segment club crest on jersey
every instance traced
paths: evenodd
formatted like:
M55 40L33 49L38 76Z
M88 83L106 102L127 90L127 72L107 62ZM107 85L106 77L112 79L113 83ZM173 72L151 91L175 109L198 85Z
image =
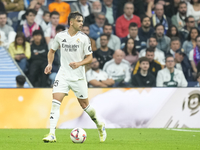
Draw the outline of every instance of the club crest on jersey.
M79 38L75 41L78 43L80 43L80 39Z

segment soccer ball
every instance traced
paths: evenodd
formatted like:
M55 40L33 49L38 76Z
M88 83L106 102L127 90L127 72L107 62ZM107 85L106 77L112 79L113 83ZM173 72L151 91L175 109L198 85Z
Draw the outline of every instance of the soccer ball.
M77 143L83 143L86 139L87 136L85 131L81 128L74 128L71 132L70 137L72 141L72 142Z

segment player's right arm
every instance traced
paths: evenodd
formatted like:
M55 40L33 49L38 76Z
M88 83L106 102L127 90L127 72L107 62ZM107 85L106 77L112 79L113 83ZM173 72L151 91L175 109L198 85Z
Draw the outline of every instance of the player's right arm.
M54 61L54 56L56 51L55 51L52 49L50 49L48 53L48 64L45 69L44 72L46 74L51 74L52 67L53 59Z
M60 46L57 35L59 34L57 34L54 39L54 40L52 44L52 48L49 50L48 55L48 64L45 69L44 72L46 74L51 74L53 59L54 61L54 56L56 51L59 47Z

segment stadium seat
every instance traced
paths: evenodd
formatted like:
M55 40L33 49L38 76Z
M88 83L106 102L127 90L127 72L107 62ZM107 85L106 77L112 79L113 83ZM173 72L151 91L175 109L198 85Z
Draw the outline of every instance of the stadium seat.
M8 51L1 47L0 48L0 88L16 88L16 83L15 78L17 75L21 75L22 74L24 75L21 71L18 67L17 65L11 57L8 52ZM24 86L25 88L29 88L32 87L31 84L29 84L26 82Z

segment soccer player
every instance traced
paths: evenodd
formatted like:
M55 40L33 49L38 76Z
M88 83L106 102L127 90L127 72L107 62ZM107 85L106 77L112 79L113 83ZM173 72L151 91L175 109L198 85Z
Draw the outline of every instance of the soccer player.
M60 46L61 54L61 66L56 77L53 88L53 98L51 111L50 116L50 133L42 140L45 142L56 142L55 129L59 118L60 110L60 106L65 95L68 95L70 88L74 92L81 106L84 110L91 118L97 126L99 133L100 138L100 142L104 142L107 135L105 129L105 124L99 121L96 115L95 109L89 105L88 96L88 89L86 80L85 75L84 65L91 63L93 58L92 55L91 43L87 35L80 31L83 25L83 16L78 12L74 12L69 14L68 20L68 24L70 25L69 29L64 30L56 35L54 41L50 50L48 54L48 64L43 72L46 74L50 74L52 69L52 64L54 57L55 52Z

